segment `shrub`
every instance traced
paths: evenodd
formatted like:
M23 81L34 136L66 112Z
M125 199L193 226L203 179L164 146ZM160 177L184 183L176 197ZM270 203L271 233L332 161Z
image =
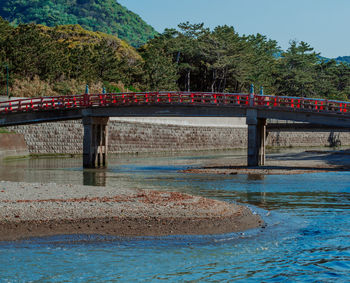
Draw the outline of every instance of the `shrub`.
M54 91L49 83L45 81L40 80L38 76L36 76L32 79L26 78L18 79L14 79L10 92L11 96L20 97L28 97L49 96L56 96L59 94L58 93Z

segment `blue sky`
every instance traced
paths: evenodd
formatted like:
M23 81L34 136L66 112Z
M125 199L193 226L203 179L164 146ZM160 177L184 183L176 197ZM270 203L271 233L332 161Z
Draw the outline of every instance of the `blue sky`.
M212 28L218 25L229 25L234 27L239 34L252 34L261 33L272 39L277 40L280 46L284 49L288 48L289 41L293 39L307 42L325 57L350 56L350 0L118 0L119 3L138 14L158 31L162 32L165 28L173 28L182 22L189 21L193 23L205 23L207 27Z

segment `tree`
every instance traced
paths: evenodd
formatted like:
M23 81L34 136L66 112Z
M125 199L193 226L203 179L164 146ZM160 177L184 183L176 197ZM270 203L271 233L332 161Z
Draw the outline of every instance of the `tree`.
M121 80L120 67L120 61L117 57L116 51L117 47L114 42L106 39L102 39L100 43L96 44L93 49L93 54L92 61L95 71L97 78L103 81L117 81Z
M33 23L29 25L21 25L12 32L5 44L5 48L7 59L12 66L13 72L22 76L32 79L36 76L38 76L43 79L53 80L58 79L64 75L66 65L68 61L67 55L64 51L65 49L65 45L50 39L50 37L38 31Z
M316 65L320 62L318 58L319 54L315 53L313 48L308 44L303 41L299 43L295 41L292 41L287 51L282 53L282 57L277 61L276 83L277 95L307 97L315 97L317 94L315 87L316 75Z
M336 77L337 70L338 68L337 64L335 60L326 61L322 60L319 64L317 64L315 68L316 68L317 78L315 88L316 88L316 92L318 96L328 98L332 98L338 94L337 86L337 82L338 80Z
M0 17L0 93L5 93L6 89L7 81L7 68L9 67L9 63L6 57L5 46L6 39L13 29L14 28L10 26L8 22L4 20Z
M334 59L329 61L323 61L316 66L317 74L318 74L316 84L318 96L324 97L330 99L345 100L349 99L350 93L350 66L342 63L337 63Z
M11 33L14 28L11 26L10 26L9 22L5 20L0 16L0 42L4 41L8 35L10 33Z
M178 66L179 79L178 82L180 89L188 91L193 90L197 90L201 89L201 84L197 78L201 73L201 67L203 60L201 52L200 43L200 39L207 34L209 30L205 28L203 23L199 24L191 24L188 22L179 24L180 31L173 33L173 37L171 41L171 47L168 52L169 52L173 59L175 59Z
M150 90L177 90L177 81L178 77L177 72L177 65L173 61L171 56L166 54L163 49L155 44L143 47L140 51L144 60L143 69L144 74L143 78L145 86Z
M88 82L95 80L96 76L94 67L91 59L94 55L93 54L92 47L88 45L78 45L67 49L67 54L69 54L69 68L67 68L66 73L67 77L77 80L82 80Z
M207 52L205 57L208 58L207 62L207 67L211 78L210 80L210 91L221 91L240 92L249 85L248 78L249 69L250 69L249 59L246 55L248 46L246 42L236 33L233 27L225 26L217 26L211 34L206 37L207 45L205 45Z
M275 85L276 79L273 74L276 72L276 55L280 53L281 51L276 41L269 39L269 41L265 35L257 34L246 37L249 47L251 69L250 73L248 77L248 81L256 86L263 86L267 93L276 93Z

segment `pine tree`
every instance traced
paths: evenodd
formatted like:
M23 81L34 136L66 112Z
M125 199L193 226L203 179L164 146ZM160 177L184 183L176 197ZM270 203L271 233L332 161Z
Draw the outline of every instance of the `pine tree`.
M319 54L315 53L313 48L308 44L303 41L299 43L295 41L292 41L287 51L283 53L277 64L277 76L276 80L277 94L286 96L315 97L317 94L315 87L316 75L316 66L319 60L318 58Z

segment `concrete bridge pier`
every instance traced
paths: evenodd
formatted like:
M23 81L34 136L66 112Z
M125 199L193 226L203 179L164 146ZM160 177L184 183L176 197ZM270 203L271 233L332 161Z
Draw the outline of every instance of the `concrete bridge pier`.
M107 117L93 117L87 116L83 118L84 133L83 144L83 168L92 168L105 167L107 164L108 133L108 128L107 126L109 118Z
M261 166L265 165L265 157L266 129L266 119L257 118L257 110L253 109L247 109L247 118L246 122L248 126L248 151L247 162L248 166Z

